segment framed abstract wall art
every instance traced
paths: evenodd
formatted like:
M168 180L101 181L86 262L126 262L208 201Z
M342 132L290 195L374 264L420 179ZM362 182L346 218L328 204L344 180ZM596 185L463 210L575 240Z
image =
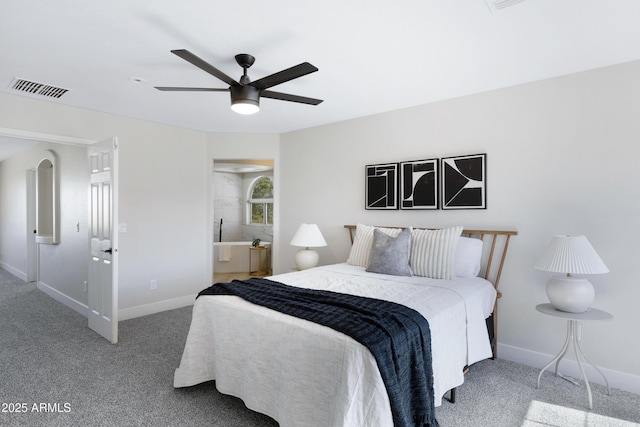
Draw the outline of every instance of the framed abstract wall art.
M443 158L441 160L442 209L486 209L486 154L476 154L463 156Z
M365 166L366 174L366 186L365 193L366 201L365 208L371 210L382 210L397 209L398 163L390 163L388 164L369 165Z
M399 189L400 203L400 208L409 210L414 209L438 209L438 159L423 160L402 162L399 165L400 171L400 185Z

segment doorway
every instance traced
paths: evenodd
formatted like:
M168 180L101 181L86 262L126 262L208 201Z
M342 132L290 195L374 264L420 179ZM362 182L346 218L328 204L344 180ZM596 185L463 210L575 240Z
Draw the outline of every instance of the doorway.
M94 289L86 273L89 243L89 235L83 226L87 224L89 204L78 203L78 194L87 194L89 184L87 146L98 147L97 141L4 128L0 128L0 143L7 138L23 140L30 144L48 143L41 148L51 149L62 159L67 167L64 182L65 190L59 191L61 199L66 193L65 219L56 215L52 217L74 225L64 228L61 235L57 236L57 228L52 226L50 236L36 238L34 231L39 228L36 204L37 199L36 190L38 182L35 165L31 165L26 169L25 186L27 204L17 209L23 210L26 217L25 232L26 244L21 251L26 261L26 270L24 275L27 281L35 281L39 290L72 309L86 316L95 309L84 302L93 299L88 296ZM111 258L110 262L113 279L104 274L111 286L109 290L114 297L110 308L117 314L117 271ZM110 215L110 230L117 219L117 206L113 206L113 210ZM117 341L117 329L106 338L113 342ZM117 315L111 315L108 320L117 327ZM110 139L105 142L115 148L117 139ZM105 319L106 309L99 312L101 319ZM117 168L112 165L110 169L113 174L117 174ZM116 180L111 178L112 187L116 187ZM58 246L58 238L65 243ZM106 254L108 248L102 248ZM39 153L38 161L43 154ZM68 268L60 268L64 264ZM105 290L101 286L99 291Z
M213 228L214 236L213 263L214 281L226 281L230 278L244 279L253 271L258 270L271 273L272 269L272 258L271 248L274 234L273 213L274 163L273 159L213 159ZM268 256L251 258L251 246L258 240L258 245L267 247ZM260 195L261 199L252 199L252 195ZM256 192L256 187L267 191Z
M36 173L35 169L28 169L26 172L26 197L27 205L26 216L27 224L26 237L27 235L26 248L27 252L26 257L26 283L38 282L38 253L35 235L36 231Z

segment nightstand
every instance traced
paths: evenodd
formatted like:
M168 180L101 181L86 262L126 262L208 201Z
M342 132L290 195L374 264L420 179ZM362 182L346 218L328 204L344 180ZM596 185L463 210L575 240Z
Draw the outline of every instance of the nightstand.
M613 319L613 316L607 312L593 308L588 311L581 313L574 313L564 312L556 309L549 303L536 305L536 309L543 314L566 319L567 321L567 334L565 342L559 354L554 358L541 370L537 380L537 388L539 388L541 377L544 371L548 368L555 362L555 375L558 376L558 365L567 352L569 345L573 342L573 346L579 368L587 390L589 405L589 410L593 409L591 389L583 367L583 362L586 362L593 366L604 379L607 388L607 392L610 396L610 389L606 378L599 368L586 358L580 344L580 333L577 326L583 321L607 321Z

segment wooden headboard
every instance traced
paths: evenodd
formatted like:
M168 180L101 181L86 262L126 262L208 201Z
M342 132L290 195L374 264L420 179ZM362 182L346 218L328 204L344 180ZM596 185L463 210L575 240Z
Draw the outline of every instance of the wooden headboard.
M510 238L518 234L517 231L489 230L479 230L465 229L462 233L463 236L477 238L483 241L483 254L480 275L493 284L497 292L497 298L500 298L502 294L498 288L508 250ZM498 321L497 299L496 299L493 312L493 325L495 337L493 344L493 358L497 357L497 319ZM351 242L353 244L356 232L357 225L344 225L349 231ZM377 226L381 228L404 228L406 227L388 226ZM493 263L494 259L500 259L497 265ZM412 227L419 229L434 229L428 228Z
M476 230L466 229L462 232L462 236L478 238L484 242L484 249L481 274L485 279L493 283L497 291L508 250L509 241L511 237L517 235L517 231L489 230ZM351 243L353 244L356 231L356 225L344 225L349 231ZM382 228L400 228L404 229L406 227L390 226L375 226ZM499 258L499 263L497 267L493 264L494 258ZM412 227L418 229L434 229L428 228Z

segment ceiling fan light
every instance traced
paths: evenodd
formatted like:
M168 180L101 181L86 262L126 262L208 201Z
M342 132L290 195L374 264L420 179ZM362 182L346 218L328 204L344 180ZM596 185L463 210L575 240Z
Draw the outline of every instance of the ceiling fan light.
M248 86L233 86L230 88L231 94L231 103L232 101L231 109L237 113L247 115L256 113L260 110L259 103L259 90L252 86L246 85Z
M252 102L244 100L232 102L231 109L237 113L245 115L248 115L256 113L259 111L259 106L256 102Z

